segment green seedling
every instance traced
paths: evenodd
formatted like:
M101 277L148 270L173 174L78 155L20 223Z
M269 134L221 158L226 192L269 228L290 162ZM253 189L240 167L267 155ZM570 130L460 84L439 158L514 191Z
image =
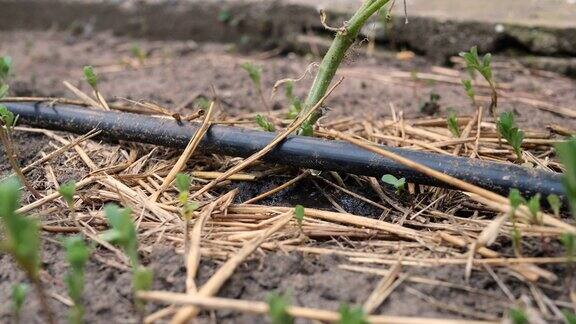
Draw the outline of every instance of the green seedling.
M85 310L84 305L83 295L85 279L85 267L90 255L90 250L81 237L75 236L67 238L64 243L66 250L67 260L69 264L69 269L64 279L67 287L69 296L74 304L69 311L69 322L75 324L83 323L83 319Z
M540 206L540 202L541 196L539 193L529 199L526 204L529 210L532 217L532 221L536 224L542 224L542 216L540 212L541 207Z
M198 97L193 101L193 105L194 107L198 107L200 110L207 111L209 108L211 104L211 101L204 97Z
M132 269L132 286L134 294L142 290L149 290L152 284L153 278L152 271L140 265L138 255L138 245L136 229L131 217L131 209L127 208L121 208L114 204L109 204L104 207L104 212L112 228L103 234L102 238L106 241L112 242L120 246L129 257ZM142 317L144 308L144 301L135 298L135 306Z
M80 228L78 221L75 216L75 212L74 197L76 190L76 185L75 181L71 180L61 185L58 190L63 199L66 201L69 211L69 219L75 223L76 227Z
M267 297L268 309L268 313L270 320L272 324L291 324L294 322L294 318L287 312L288 305L289 305L287 297L274 292Z
M405 188L406 183L405 178L401 178L399 179L394 176L390 174L385 174L387 175L383 175L381 179L383 182L392 186L395 188L397 194L398 194L406 189Z
M468 79L462 79L461 81L466 93L471 100L474 107L476 104L475 93L472 85L472 81Z
M509 217L512 221L512 228L510 233L512 240L513 248L516 256L521 257L521 245L522 235L520 230L518 229L515 214L515 212L521 204L525 203L525 199L522 196L519 190L513 187L510 191L508 196L511 208L509 212Z
M576 235L575 235L571 233L564 233L561 237L561 241L566 251L566 255L570 262L571 262L575 261L576 255Z
M346 55L347 51L355 41L361 29L369 18L387 4L391 0L372 0L368 1L364 1L360 7L348 21L345 25L337 29L335 37L330 47L322 59L313 83L304 102L303 107L304 112L307 112L315 106L325 96L338 68ZM312 131L316 122L322 115L322 110L316 110L309 119L302 124L300 134L305 135L312 135Z
M521 147L524 137L524 133L515 126L514 116L512 112L503 112L500 116L497 122L497 128L499 133L513 148L518 160L522 160L522 151Z
M563 310L562 313L564 317L565 321L566 324L576 324L576 314L567 310Z
M184 221L183 223L184 229L184 237L188 238L189 229L189 225L193 212L199 207L197 203L188 201L191 181L190 176L182 173L178 173L175 180L176 186L179 193L178 198L181 205L181 215ZM189 251L189 240L187 239L185 241L185 251Z
M368 324L366 317L362 308L358 308L352 307L346 304L342 304L339 309L340 317L338 324Z
M262 130L269 132L274 132L275 130L275 126L264 117L258 114L255 118L256 123L259 125Z
M294 214L295 218L297 221L301 229L305 214L305 210L303 206L301 205L296 205L295 207Z
M572 216L576 219L576 139L569 139L571 140L561 143L557 144L555 147L558 155L565 169L562 180L564 189L571 209Z
M287 83L286 81L285 92L285 96L289 103L288 118L291 119L295 119L300 113L302 109L302 104L301 99L294 95L293 90L294 86L294 82L292 81L288 81Z
M510 320L513 324L528 324L528 318L524 310L519 309L515 308L510 308L509 312L509 316Z
M98 77L95 72L93 67L91 66L84 66L83 71L84 77L87 83L92 87L94 91L97 91L98 85Z
M13 315L15 319L14 323L20 323L20 313L26 297L28 289L27 285L22 283L18 283L13 286L11 295L12 307Z
M0 183L0 218L3 224L4 233L2 235L3 239L0 243L0 249L11 255L19 266L26 274L35 287L39 297L40 302L49 323L53 323L53 317L47 301L47 297L44 290L39 276L40 264L40 245L39 226L35 220L18 214L16 211L20 206L20 183L16 178L11 177Z
M511 189L508 196L510 204L512 208L511 213L511 215L513 215L518 207L523 203L525 203L525 199L522 196L519 190L515 188L514 188L512 189Z
M496 88L496 84L493 78L493 75L491 67L491 59L492 57L490 53L485 54L482 59L480 59L476 45L470 49L470 52L461 52L459 55L464 58L468 70L472 77L474 77L474 72L481 74L488 83L491 89L491 96L490 113L492 117L496 117L496 112L498 101L498 97ZM464 85L467 92L468 94L468 89L466 89L466 85Z
M2 84L6 83L11 73L12 67L12 59L8 56L2 56L4 57L0 57L0 84Z
M552 194L551 194L547 196L547 201L554 214L556 217L560 217L560 211L562 204L560 199L558 195Z
M459 138L461 133L460 130L458 123L457 117L455 113L456 112L451 111L448 116L447 121L447 127L450 131L454 137Z
M134 224L130 216L132 212L130 208L121 208L115 204L109 204L104 207L105 215L111 227L111 228L102 235L103 240L116 244L121 247L129 258L132 266L135 269L138 265L138 245L136 231Z
M138 43L133 43L130 49L131 55L138 60L138 62L142 65L143 65L147 57L147 55L146 53L141 47Z
M265 98L264 93L262 87L261 77L262 73L262 68L250 62L247 62L240 65L242 69L244 69L248 74L251 80L253 85L256 90L265 109L268 110L268 104Z

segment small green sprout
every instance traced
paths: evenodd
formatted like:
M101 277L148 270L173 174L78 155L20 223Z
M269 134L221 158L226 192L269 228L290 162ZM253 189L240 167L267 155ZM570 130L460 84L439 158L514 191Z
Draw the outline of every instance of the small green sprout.
M340 317L338 324L368 324L364 312L361 308L357 308L351 307L346 304L342 304L339 309Z
M10 75L12 68L12 61L11 57L7 56L2 56L4 57L0 57L0 84L6 83L6 82Z
M268 313L272 324L291 324L294 322L294 318L287 312L288 304L287 297L274 292L267 297L268 309Z
M61 185L58 190L63 199L65 200L68 206L70 213L70 219L75 220L74 215L75 208L74 203L74 197L76 190L76 182L72 180L69 181Z
M472 81L468 79L462 79L461 81L466 93L471 100L474 106L475 104L476 106L475 93L472 85Z
M145 61L147 57L147 55L146 53L141 47L138 43L133 43L130 49L131 55L138 60L138 62L142 65Z
M540 206L540 202L541 196L539 193L529 199L526 204L529 210L532 217L533 222L537 224L542 224L542 216L540 212L541 207Z
M512 323L515 324L527 324L529 323L528 318L524 310L519 309L515 308L510 308L509 312L509 316Z
M106 241L114 243L121 247L129 258L131 262L132 267L136 268L138 264L138 245L136 231L134 224L130 216L132 212L130 208L121 208L114 204L109 204L104 207L104 212L107 219L111 226L112 227L101 236Z
M64 280L68 290L69 295L74 304L69 311L69 322L71 323L78 324L83 323L84 309L83 293L84 289L85 273L85 267L90 255L90 250L81 237L75 236L65 239L64 244L66 249L67 259L70 267Z
M456 112L451 111L448 116L447 121L447 126L450 131L453 135L455 137L459 138L461 133L460 131L456 114L454 113Z
M290 119L294 119L298 116L302 109L302 103L301 99L294 95L293 90L294 86L294 82L292 81L288 81L287 83L286 81L285 91L285 95L288 101L289 101L289 105L288 118Z
M466 65L471 77L474 77L474 72L476 71L480 73L488 83L491 89L491 97L490 112L491 116L496 116L497 100L498 100L495 81L494 83L493 76L491 66L491 59L492 57L490 53L487 53L481 60L478 54L477 47L475 46L470 49L470 52L462 52L458 54L465 59ZM472 90L470 85L469 89L465 83L464 86L469 96L468 89Z
M566 255L570 262L573 262L576 257L576 235L575 235L571 233L564 233L560 238L563 245L566 251Z
M260 97L262 103L265 108L268 109L268 105L265 98L262 87L261 77L262 73L262 68L250 62L247 62L240 65L248 74L254 86Z
M33 219L19 215L16 211L20 206L20 183L15 177L11 177L0 183L0 218L3 224L4 233L2 235L3 239L0 243L0 249L10 254L35 286L43 309L47 317L47 322L53 323L53 316L48 304L46 295L43 289L39 274L40 266L40 243L39 226L37 222Z
M186 204L188 199L191 181L189 175L182 173L178 173L176 176L175 181L176 187L179 193L179 200L182 205Z
M386 183L392 186L396 189L396 193L398 194L402 191L406 189L405 188L406 183L405 178L401 178L399 179L394 176L390 174L387 174L382 176L381 180L385 183Z
M260 127L262 130L269 132L274 132L275 130L275 126L264 117L259 114L255 117L256 124L257 123Z
M14 114L10 111L9 111L5 105L0 105L0 127L5 126L8 132L13 127L15 122L15 118Z
M294 212L295 218L297 221L300 227L302 226L302 223L304 219L305 214L305 210L303 206L301 205L296 205L295 208Z
M567 310L563 310L562 313L564 317L566 324L576 324L576 314Z
M522 255L522 247L521 243L522 239L522 234L518 227L516 226L516 222L513 222L513 226L510 232L513 248L514 251L516 256L519 257Z
M510 204L512 208L511 214L514 214L515 210L523 203L525 203L525 199L522 196L519 190L515 188L511 189L508 196Z
M87 83L96 91L97 91L98 85L98 77L95 72L93 67L91 66L85 66L83 69L84 76Z
M547 201L555 216L558 217L560 216L560 211L562 203L558 195L552 194L551 194L547 196Z
M208 110L211 104L211 101L204 97L197 97L193 102L193 106L197 107L201 110L205 110L204 111Z
M28 286L23 283L18 283L13 286L11 296L13 315L14 313L15 322L17 323L19 322L21 310L25 300L28 290Z
M152 289L153 279L153 274L152 270L147 268L143 266L139 266L133 270L133 274L132 281L133 290L135 293L141 291L146 291ZM135 299L136 308L141 312L142 312L144 308L145 302L139 299Z
M497 122L497 128L501 136L512 146L514 151L517 156L518 160L522 160L522 151L521 147L524 137L524 133L515 126L514 117L512 112L503 112Z
M112 228L103 234L102 238L107 241L115 243L123 249L130 259L132 270L132 287L135 294L139 291L144 290L149 290L152 285L153 279L153 275L152 271L139 264L138 255L138 244L136 230L131 218L131 209L127 208L121 208L114 204L109 204L104 207L104 212ZM135 304L138 311L142 314L144 310L144 301L135 298Z
M572 139L562 143L557 144L555 147L558 155L565 169L562 180L565 192L571 208L572 217L576 218L576 139Z

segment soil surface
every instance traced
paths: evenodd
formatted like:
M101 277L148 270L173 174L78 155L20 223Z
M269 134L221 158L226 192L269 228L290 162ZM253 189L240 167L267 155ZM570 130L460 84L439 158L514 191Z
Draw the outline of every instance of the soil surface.
M199 96L210 97L212 86L222 101L221 116L264 110L259 98L241 64L249 60L263 66L263 88L270 89L276 80L300 76L317 57L273 52L240 55L233 45L197 44L191 41L146 41L115 37L109 34L47 32L0 32L0 55L9 55L14 59L15 73L10 83L13 96L37 96L74 97L62 84L65 79L86 92L89 88L82 80L82 66L92 64L100 76L99 88L107 98L125 98L150 100L184 113L191 111L192 101ZM460 114L471 114L473 110L460 84L404 79L382 82L377 76L390 76L399 71L437 73L442 70L419 57L402 61L397 53L377 51L374 57L366 57L357 50L349 55L340 74L348 77L328 101L329 113L323 122L346 116L365 119L389 115L392 107L406 118L421 117L420 107L434 92L441 96L438 116L446 116L448 109L454 109ZM337 268L344 260L338 257L275 252L243 264L217 296L263 300L272 289L291 293L293 304L336 310L342 301L360 305L372 291L380 278L376 275L360 274ZM417 267L405 269L411 275L452 282L469 290L444 287L438 284L406 283L395 291L376 313L438 317L462 317L451 312L449 308L478 310L489 319L499 318L511 305L494 279L485 271L474 271L469 282L464 281L464 267L456 266L433 268ZM87 322L137 322L130 300L130 272L103 263L107 252L99 250L88 266L86 295L87 305ZM497 81L516 94L575 110L576 82L557 75L519 67L512 61L499 60L497 56L494 71ZM54 297L51 301L60 321L64 321L67 307L61 300L66 294L62 278L66 268L63 250L56 242L59 237L43 232L43 282ZM180 254L160 244L143 257L157 275L153 288L183 292L185 268ZM512 110L519 114L519 126L543 131L550 123L574 128L574 121L531 106L503 99L499 111ZM330 205L310 182L304 181L297 186L262 202L268 204L292 206L302 197L312 207L329 209ZM0 322L10 321L9 297L12 284L25 278L6 254L0 254L0 305ZM21 164L25 165L45 151L52 151L50 141L42 135L18 131L15 136ZM227 312L203 313L202 321L253 323L264 319ZM335 192L338 201L348 212L375 217L379 216L363 203L344 194ZM147 66L139 69L126 68L120 61L131 56L130 51L135 43L149 55ZM516 296L529 293L531 288L502 269L496 271ZM282 181L273 178L267 182L241 185L242 195L250 197ZM35 297L31 294L23 312L23 323L40 322ZM71 164L54 171L59 182L89 171ZM198 280L203 283L214 271L218 261L203 261ZM296 86L296 93L302 96L312 81L310 75ZM547 297L555 298L565 292L560 287L546 286ZM0 155L0 173L4 176L10 171L3 151ZM281 109L285 102L280 92L273 103L273 109ZM565 277L564 267L545 267L561 277ZM478 314L471 313L469 317L478 319ZM149 304L149 311L159 308Z

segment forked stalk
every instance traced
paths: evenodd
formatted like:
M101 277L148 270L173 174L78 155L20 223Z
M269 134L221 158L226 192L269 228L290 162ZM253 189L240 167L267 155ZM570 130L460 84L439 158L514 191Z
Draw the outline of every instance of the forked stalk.
M304 103L304 109L307 111L316 104L325 94L339 66L344 58L347 51L354 42L362 27L373 14L389 2L389 0L366 0L363 4L343 27L339 28L331 45L324 57L320 65L312 86ZM322 111L317 111L301 126L300 133L304 135L311 135L313 127L316 122L322 115Z

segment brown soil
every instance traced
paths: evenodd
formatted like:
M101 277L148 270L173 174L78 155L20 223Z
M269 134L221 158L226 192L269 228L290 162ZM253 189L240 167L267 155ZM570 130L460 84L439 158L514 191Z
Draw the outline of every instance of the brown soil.
M264 67L264 86L268 90L276 80L288 77L298 77L315 58L302 57L291 54L261 58L271 53L253 53L249 56L236 54L234 47L222 45L198 45L192 42L152 42L113 37L108 34L84 35L80 37L62 33L42 32L0 32L1 55L11 55L15 62L15 77L11 83L13 94L20 96L71 96L60 83L66 79L81 89L88 90L81 78L81 67L90 63L100 71L113 69L123 57L128 57L131 45L136 42L154 58L165 59L164 63L137 70L122 68L115 72L101 73L100 89L109 98L121 97L151 100L169 107L188 111L193 97L211 96L210 87L214 86L223 103L221 115L233 115L240 112L263 111L262 106L246 74L238 65L245 61L255 61ZM248 262L240 267L218 295L224 297L263 300L269 292L276 289L290 292L294 304L335 310L342 301L361 305L380 278L374 275L360 274L336 268L342 262L338 257L276 252ZM419 107L433 92L441 95L439 115L445 116L450 106L464 115L473 111L460 85L421 81L414 85L409 80L399 80L395 83L381 83L365 77L352 77L351 72L368 72L385 77L396 70L426 72L431 70L430 64L418 57L408 61L397 60L393 53L378 52L378 58L367 58L357 53L351 54L343 69L351 75L329 100L330 113L328 119L349 115L358 118L377 118L389 114L391 104L407 118L420 116ZM464 266L408 268L409 273L472 287L475 292L424 284L410 283L399 287L376 313L438 317L459 317L440 304L479 310L497 318L511 305L492 277L485 271L474 271L469 283L464 282ZM87 322L136 322L136 317L130 301L130 276L128 272L111 267L93 258L88 267L86 296L87 304ZM497 61L495 74L498 80L512 88L513 92L569 108L576 102L576 83L571 79L516 67L510 61ZM159 244L144 259L156 273L154 288L179 292L184 290L184 269L181 255ZM66 268L63 251L54 241L58 237L44 232L43 261L43 279L50 293L66 296L62 278ZM503 101L499 110L515 110L520 116L520 126L543 130L551 122L573 128L574 121L526 105ZM310 207L330 208L328 203L309 182L304 182L262 202L268 204L292 206L305 200ZM23 274L15 268L9 257L2 253L0 260L0 320L4 322L10 321L9 297L12 284L23 279ZM16 138L20 161L24 165L42 152L52 150L47 137L18 131ZM339 204L352 213L377 217L365 204L342 193L333 192ZM89 171L55 159L57 181L62 182ZM515 295L530 294L529 286L503 270L496 271ZM281 179L274 178L257 184L241 184L242 195L249 197L270 187ZM254 317L227 312L216 312L218 321L249 323L256 321ZM23 322L41 322L34 297L30 296L30 302L25 304ZM204 261L199 272L199 283L205 281L214 271L218 261ZM541 284L548 297L555 299L565 295L562 288ZM60 320L64 321L67 308L63 303L52 299L52 304ZM0 171L3 176L9 171L3 151L0 155ZM564 279L566 272L563 266L545 267ZM303 95L311 81L307 79L297 86L297 93ZM283 95L279 93L275 109L281 108ZM29 176L34 180L44 173L32 171ZM208 322L213 318L206 312L201 320ZM98 250L99 259L105 259L107 252ZM424 300L415 290L436 301ZM509 250L510 242L503 241L502 247ZM150 311L159 307L150 305Z

